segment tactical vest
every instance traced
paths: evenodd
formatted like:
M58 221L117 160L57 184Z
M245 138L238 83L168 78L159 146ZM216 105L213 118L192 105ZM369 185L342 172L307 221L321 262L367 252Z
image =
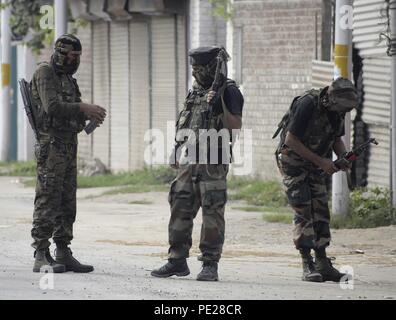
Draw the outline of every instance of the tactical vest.
M295 98L288 111L283 118L279 126L281 129L281 136L276 153L277 155L285 145L285 141L289 123L293 121L297 104L299 103L302 98L306 97L310 98L314 106L312 117L307 124L307 127L304 136L301 141L309 150L322 157L325 157L330 151L335 141L336 137L342 134L343 122L343 118L340 117L336 123L332 123L328 116L328 112L323 107L320 102L320 98L323 91L313 89L308 91L303 95Z
M179 114L176 124L176 131L183 129L191 129L195 134L196 143L199 150L199 145L200 129L204 129L205 118L209 109L209 105L207 102L207 94L209 89L206 90L200 86L195 82L193 86L193 90L190 90L187 96L182 109ZM208 130L213 129L219 131L224 128L221 116L223 112L213 112L212 116L208 125ZM222 152L222 148L221 139L219 139L218 148L219 161L221 160L220 156ZM235 81L228 79L226 85L227 87L236 85ZM222 100L224 93L225 86L224 88L220 93ZM230 139L232 138L230 134Z
M85 117L83 113L79 113L73 117L67 118L62 118L54 116L50 117L41 106L41 101L37 91L35 88L36 86L33 80L32 87L32 92L34 99L38 102L39 108L39 113L38 126L39 130L46 133L52 131L58 133L61 137L63 132L67 137L67 134L78 133L84 129L85 125ZM80 102L79 98L81 94L75 79L71 76L66 74L57 74L50 63L44 62L39 64L39 68L42 65L46 65L50 67L53 72L54 80L58 98L59 101L71 103Z

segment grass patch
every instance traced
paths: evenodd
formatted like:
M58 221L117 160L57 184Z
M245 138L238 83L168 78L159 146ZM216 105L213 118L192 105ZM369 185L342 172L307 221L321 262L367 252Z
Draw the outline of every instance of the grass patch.
M228 183L228 187L230 191L229 196L229 200L245 200L247 204L255 206L276 207L283 207L287 205L287 200L280 183L277 181L267 181L255 179L232 177Z
M36 162L32 160L33 161L15 162L0 162L0 176L16 176L31 177L36 175Z
M133 204L148 205L153 204L153 202L148 200L137 200L133 201L129 201L128 204Z
M263 219L268 222L277 223L291 224L293 220L293 214L290 212L286 212L280 213L282 212L278 213L263 214Z
M152 169L145 168L145 169L122 173L101 175L86 177L88 176L78 176L78 187L83 188L106 187L130 185L142 186L148 186L169 184L174 178L176 174L174 170L163 167L157 167Z
M389 189L376 187L371 189L364 188L353 191L350 198L350 206L348 214L345 218L338 215L332 215L331 224L331 228L340 229L372 228L384 226L395 225L396 223L396 212L395 208L391 208L390 193Z
M113 190L107 191L100 195L113 195L118 194L135 193L156 192L165 192L169 190L169 186L167 185L132 185L123 187Z
M164 167L156 167L158 168L150 169L146 168L141 170L137 170L132 172L119 173L115 174L108 174L93 176L77 176L77 182L78 188L86 188L109 187L124 186L126 187L104 193L106 194L129 193L156 191L166 191L168 188L168 184L173 180L177 173L172 169ZM23 182L26 187L34 187L36 183L36 179L30 179ZM35 167L34 169L34 176L35 174Z
M240 207L232 207L232 209L234 209L249 212L257 212L276 213L281 213L283 214L292 213L291 209L288 207L270 207L248 206L244 206Z

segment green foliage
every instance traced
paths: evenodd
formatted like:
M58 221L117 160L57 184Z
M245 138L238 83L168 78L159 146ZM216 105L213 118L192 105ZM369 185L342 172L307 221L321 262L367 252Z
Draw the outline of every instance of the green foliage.
M119 186L132 186L132 188L143 188L144 186L165 185L170 183L174 179L176 172L169 168L160 166L152 169L147 168L140 170L129 172L114 174L101 175L86 177L88 176L78 176L78 187L81 188L104 187Z
M234 15L234 11L230 0L209 0L212 5L212 14L217 17L224 19L226 21L228 21L232 19Z
M286 213L278 212L280 213L275 213L263 214L263 219L268 222L274 223L278 223L291 224L293 220L293 214L290 212Z
M341 217L337 215L333 215L331 224L333 228L370 228L384 226L388 226L396 223L396 210L391 208L390 190L388 189L376 187L371 189L358 189L351 193L349 213L346 217Z
M0 176L20 176L31 177L36 175L36 165L35 161L28 161L24 162L0 162Z
M230 191L229 198L232 200L244 200L250 205L260 206L275 207L282 207L287 205L287 200L279 182L277 181L266 181L257 179L245 178L238 178L234 177L229 180L228 185Z
M23 40L30 32L31 36L25 43L31 48L34 53L39 54L44 45L53 39L54 29L42 29L40 26L40 20L42 16L40 12L41 5L48 4L49 1L35 0L11 0L10 3L11 7L10 28L14 39ZM3 5L0 9L4 9Z

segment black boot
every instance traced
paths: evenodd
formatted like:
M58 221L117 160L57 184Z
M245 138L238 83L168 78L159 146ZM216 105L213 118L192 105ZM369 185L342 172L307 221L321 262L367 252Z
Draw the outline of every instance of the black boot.
M201 272L197 275L197 280L200 281L218 281L218 262L214 261L204 261L203 264Z
M92 267L94 266L81 264L79 261L72 256L72 252L67 246L63 245L58 245L57 243L57 248L55 254L55 258L58 263L65 265L66 269L66 271L72 271L78 273L86 273L91 272L95 269Z
M310 249L300 249L300 253L302 258L303 273L302 278L303 281L316 282L323 282L323 278L322 275L315 270L315 265L312 257L310 253Z
M346 274L340 272L336 269L333 266L330 259L326 256L325 249L320 249L315 251L315 267L318 272L322 275L323 279L323 281L328 281L339 282L342 278L346 279Z
M167 263L161 267L152 271L151 276L164 278L169 277L175 275L179 277L186 276L190 274L190 271L188 267L186 259L168 259Z
M35 260L33 268L33 272L45 272L62 273L66 271L65 265L56 263L56 262L52 257L48 248L47 249L37 250L36 250L34 254Z

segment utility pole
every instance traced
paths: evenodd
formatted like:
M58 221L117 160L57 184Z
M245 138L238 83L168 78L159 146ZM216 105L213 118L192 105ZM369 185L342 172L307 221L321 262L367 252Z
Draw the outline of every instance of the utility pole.
M0 121L1 131L0 142L1 146L0 161L7 161L11 160L11 92L10 88L11 80L11 33L9 25L9 22L11 14L11 9L10 5L7 5L1 12L1 77L2 75L1 84L1 108ZM9 4L10 1L6 0L1 2L4 4Z
M17 115L18 123L17 122L18 131L17 135L18 141L17 146L18 144L17 159L19 161L24 161L34 159L34 145L35 139L33 131L31 128L24 109L23 101L18 88L18 99L17 103L18 107ZM23 78L29 81L31 80L36 66L36 59L31 49L25 44L20 44L17 48L17 78L19 79Z
M352 67L352 7L352 0L336 0L335 29L334 67L334 79L340 77L351 79ZM339 215L346 216L348 212L349 202L349 191L346 173L342 171L333 174L332 185L332 213ZM342 138L347 150L349 150L351 145L350 140L351 122L350 113L347 113L345 117L345 134Z
M59 38L59 37L67 32L67 1L65 0L55 0L54 5L55 3L55 40Z
M391 92L392 96L391 101L391 141L392 145L391 152L391 161L392 167L391 171L392 177L392 183L391 187L392 193L392 206L396 208L396 0L391 0L389 4L389 12L390 40L390 47L389 54L391 57Z

